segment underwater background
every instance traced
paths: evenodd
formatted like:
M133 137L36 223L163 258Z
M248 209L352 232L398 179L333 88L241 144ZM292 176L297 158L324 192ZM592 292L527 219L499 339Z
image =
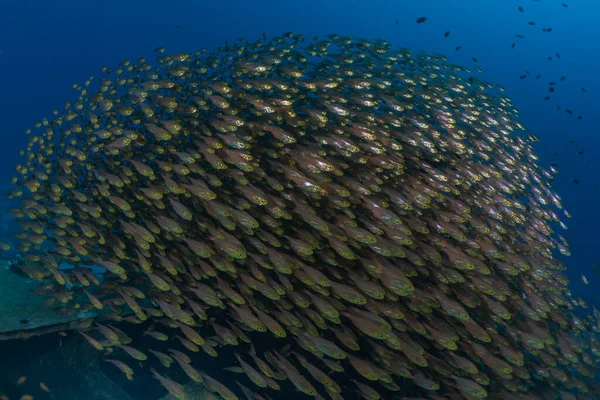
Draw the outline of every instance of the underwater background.
M205 48L209 51L242 38L253 41L266 34L270 39L289 31L303 35L308 39L335 34L372 40L384 39L395 49L401 48L445 55L450 63L473 69L471 76L502 86L520 115L520 122L541 140L533 145L542 168L556 167L560 172L552 184L572 218L563 220L569 228L561 234L569 241L571 256L554 255L566 263L570 290L588 303L589 309L577 311L586 316L593 306L599 307L600 261L597 250L600 221L600 139L596 121L600 86L598 75L600 32L598 28L600 4L593 0L567 1L544 0L498 1L453 0L387 1L239 1L213 2L176 0L168 1L29 1L3 0L0 5L0 135L2 142L0 162L0 184L3 194L14 188L10 183L15 165L23 162L18 150L26 148L28 137L24 132L43 117L51 119L53 110L63 108L65 101L78 98L72 84L82 84L91 76L100 77L103 65L113 69L124 60L155 59L154 49L163 45L168 53L191 52ZM112 398L91 392L100 390L101 385L87 387L77 376L66 376L53 369L55 353L69 340L81 340L81 336L70 333L63 338L53 334L21 340L0 341L0 394L14 400L29 392L36 399L61 399ZM102 363L102 372L134 399L157 399L166 394L146 365L130 382L114 367ZM256 391L248 377L222 370L238 364L231 348L223 346L218 358L206 357L194 364L242 396L235 379ZM9 235L19 228L7 211L15 204L14 198L2 202L3 240L9 242ZM271 398L306 398L287 381L280 391L268 392ZM119 324L138 343L151 340L141 334L149 327ZM189 379L173 365L166 374L182 383ZM407 396L428 397L430 393L417 388L413 393L394 393L392 399ZM271 339L254 335L253 342L262 349L269 349ZM17 251L12 250L2 257L7 260L17 257ZM26 382L17 385L15 377L27 376ZM53 390L47 391L38 385L42 381ZM600 398L600 394L591 392L587 398ZM357 394L353 392L343 398L354 398ZM130 363L135 369L138 360Z

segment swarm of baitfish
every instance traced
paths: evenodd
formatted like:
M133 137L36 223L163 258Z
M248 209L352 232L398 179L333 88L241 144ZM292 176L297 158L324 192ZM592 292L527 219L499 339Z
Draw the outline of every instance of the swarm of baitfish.
M386 43L332 35L310 41L292 33L278 37L232 43L211 52L167 54L159 47L157 61L123 62L117 70L105 69L97 91L91 80L76 88L80 98L37 125L13 182L22 207L13 211L24 230L18 234L22 271L41 282L38 292L48 297L47 305L71 314L97 309L100 319L81 334L95 347L113 354L108 360L132 379L134 372L127 359L157 358L165 367L180 368L212 398L267 398L292 385L307 397L380 399L415 393L432 399L521 398L591 399L600 388L594 381L600 348L598 314L576 316L584 303L573 299L566 288L565 266L554 256L569 253L567 241L554 228L565 227L559 217L562 202L550 185L557 171L540 167L532 145L537 139L518 122L518 112L499 88L471 76L468 69L450 64L442 55L414 54ZM201 353L216 357L222 346L236 346L237 365L229 369L240 387L222 384L200 370ZM145 335L168 343L169 352L137 347L115 323L138 323L153 322ZM176 399L190 396L166 369L152 373ZM272 347L247 345L256 335L273 335ZM91 267L104 269L100 277Z

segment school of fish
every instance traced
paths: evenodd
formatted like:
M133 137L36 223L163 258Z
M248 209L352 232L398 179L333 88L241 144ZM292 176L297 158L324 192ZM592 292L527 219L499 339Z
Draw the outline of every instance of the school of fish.
M131 380L137 363L151 357L166 368L151 373L175 399L187 399L182 383L168 377L168 368L181 368L209 399L279 398L280 383L290 381L300 397L373 400L411 395L431 399L592 399L600 387L594 380L600 356L599 315L569 293L563 264L555 254L570 254L566 240L555 230L565 228L561 200L550 185L558 171L539 166L532 144L538 140L519 123L517 111L499 87L469 76L470 70L449 63L444 57L392 48L389 43L332 35L320 40L289 33L277 37L231 43L211 52L169 54L159 47L157 61L124 62L116 69L104 68L99 84L74 85L80 98L37 124L12 182L18 186L9 194L22 205L11 210L23 229L17 236L21 272L41 282L36 293L47 297L46 305L73 314L95 310L99 316L79 333ZM217 357L221 346L236 346L237 365L228 369L240 386L220 383L203 371L197 353ZM172 348L167 352L137 347L119 326L127 323L148 325L145 335ZM250 344L255 335L272 335L270 349ZM103 267L103 274L92 273L91 266Z

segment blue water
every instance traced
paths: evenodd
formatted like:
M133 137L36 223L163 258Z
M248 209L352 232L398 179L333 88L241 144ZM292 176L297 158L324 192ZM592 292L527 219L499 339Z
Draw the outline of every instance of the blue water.
M241 37L255 39L265 32L270 36L289 31L304 33L307 37L335 33L372 39L383 38L397 46L446 54L453 63L483 68L482 78L503 85L521 113L523 124L542 138L535 148L543 165L557 164L561 173L557 181L565 206L572 214L567 233L573 255L567 260L573 289L592 304L600 304L594 296L600 283L593 264L600 264L597 248L600 223L599 190L593 186L600 184L600 140L597 125L600 85L598 77L600 30L598 26L600 2L593 0L567 0L568 8L563 7L560 0L521 1L439 0L371 0L367 1L329 0L278 1L270 0L248 1L233 0L214 2L172 0L168 1L106 0L71 1L3 0L0 5L0 136L3 145L0 160L0 183L8 183L13 166L19 161L18 151L27 142L23 131L74 97L73 83L82 83L91 75L99 76L102 65L111 67L126 59L151 58L155 47L164 46L170 51L191 51L203 48L211 49ZM557 81L556 92L548 93L548 81ZM591 283L586 287L579 278L583 272ZM416 18L427 17L426 23L416 24ZM518 79L526 71L531 72L525 80ZM542 32L542 28L553 28L551 33ZM573 109L573 115L566 114L565 108Z

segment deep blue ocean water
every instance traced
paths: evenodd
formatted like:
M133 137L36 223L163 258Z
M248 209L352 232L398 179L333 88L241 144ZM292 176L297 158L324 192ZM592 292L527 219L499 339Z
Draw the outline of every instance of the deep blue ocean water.
M14 164L19 161L18 150L27 142L23 131L44 116L51 117L52 110L75 98L72 83L83 83L90 75L99 76L102 65L113 66L126 59L151 58L155 47L164 46L171 52L211 49L238 38L256 39L265 31L270 37L288 31L303 33L308 37L335 33L372 39L385 39L395 46L445 54L453 63L482 68L481 78L502 85L519 110L524 124L542 140L535 146L542 165L558 164L558 190L573 218L566 221L572 254L567 260L573 290L593 304L600 304L600 299L594 298L600 285L594 264L599 264L600 196L600 160L598 118L600 83L598 68L600 61L600 3L594 0L566 0L567 8L561 0L485 0L369 0L242 1L234 0L213 2L173 0L35 1L2 0L0 6L0 182L8 183ZM548 93L548 81L558 81L555 93ZM584 285L579 276L584 273L591 284ZM416 24L416 18L427 17L427 22ZM566 108L573 110L573 116L564 112ZM552 28L552 32L543 32L541 28Z

